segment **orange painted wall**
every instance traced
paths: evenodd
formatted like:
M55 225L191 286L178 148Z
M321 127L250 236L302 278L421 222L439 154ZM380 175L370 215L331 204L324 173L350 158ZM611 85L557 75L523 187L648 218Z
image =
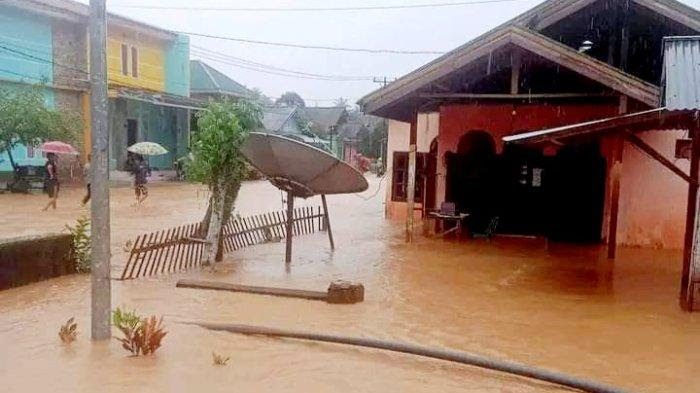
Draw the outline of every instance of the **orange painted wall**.
M621 245L673 249L682 248L683 241L687 190L687 184L676 175L625 141L622 169L618 229L618 240ZM446 151L455 151L460 137L469 130L486 130L494 136L499 153L502 149L501 137L508 135L617 115L618 107L616 103L600 104L570 104L559 105L513 104L448 105L441 108L439 116L438 149L438 172L444 176L437 176L437 207L445 199L445 168L443 158ZM650 131L638 134L642 139L686 172L689 166L688 160L674 159L675 139L686 136L687 131ZM408 124L393 122L397 124L389 129L389 151L406 151L408 147ZM387 180L387 198L386 215L391 218L406 219L405 203L390 202L390 189L391 181L390 176ZM606 202L602 233L606 239L609 219L609 188L606 192ZM430 133L422 133L419 126L419 151L428 151ZM608 137L601 140L601 152L609 164L611 141Z
M618 235L618 243L633 246L680 249L683 245L687 192L688 187L686 182L656 161L629 144L625 143L623 155L620 189L620 203ZM687 136L687 131L650 131L638 134L642 139L687 173L689 168L689 159L674 159L675 139Z

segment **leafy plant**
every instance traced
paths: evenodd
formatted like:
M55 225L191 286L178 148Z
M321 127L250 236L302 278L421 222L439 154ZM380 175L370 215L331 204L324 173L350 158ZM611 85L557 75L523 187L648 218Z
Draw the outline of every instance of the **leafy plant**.
M85 273L91 271L91 262L90 258L91 254L90 220L87 216L83 216L78 218L75 225L73 226L66 225L66 230L68 230L72 237L72 243L69 258L75 262L76 270L80 273Z
M214 352L212 352L213 361L214 365L220 366L224 366L227 365L227 364L230 359L230 357L225 357Z
M162 340L167 334L162 323L163 318L158 319L156 316L145 318L140 317L135 311L124 311L118 308L113 313L113 323L122 333L125 337L116 339L123 345L121 346L135 356L152 354L161 346Z
M12 154L12 149L19 145L31 146L49 140L60 140L74 143L79 131L82 127L80 118L74 114L54 109L47 106L45 96L43 91L44 87L39 84L30 88L22 89L10 89L4 88L0 89L0 153L7 153L9 161L15 173L17 169L17 163Z
M191 149L192 159L186 167L188 179L206 184L211 192L208 210L202 222L202 231L207 240L204 252L204 265L214 262L219 253L219 239L223 225L229 218L242 182L247 176L247 165L239 149L250 132L261 126L262 111L259 105L244 100L235 103L225 100L220 102L211 101L208 105L206 111L199 111L197 120L198 132L194 134Z
M77 336L77 324L74 320L74 317L70 317L65 324L61 326L58 335L61 340L64 344L69 344L76 340Z

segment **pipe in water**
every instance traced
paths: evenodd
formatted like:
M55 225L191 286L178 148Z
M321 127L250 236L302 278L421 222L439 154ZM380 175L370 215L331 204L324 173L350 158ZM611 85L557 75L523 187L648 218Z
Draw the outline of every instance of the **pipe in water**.
M591 393L625 393L622 389L597 382L553 371L509 361L495 359L460 351L425 347L406 343L394 342L369 338L350 337L286 330L248 325L198 322L187 322L190 324L197 325L210 330L225 331L248 335L261 335L275 337L326 342L380 349L438 359L489 369L547 382Z

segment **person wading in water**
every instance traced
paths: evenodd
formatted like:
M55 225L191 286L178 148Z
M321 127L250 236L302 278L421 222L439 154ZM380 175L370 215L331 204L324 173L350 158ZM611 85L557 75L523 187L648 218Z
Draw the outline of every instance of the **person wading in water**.
M148 165L143 157L138 157L135 164L133 171L134 175L134 187L136 198L136 205L141 204L148 196L148 190L146 186L147 182L148 171Z
M45 165L46 171L45 190L48 194L49 198L49 202L41 211L47 211L51 206L55 210L57 207L57 202L60 186L58 179L57 172L57 161L55 153L47 153L47 161Z

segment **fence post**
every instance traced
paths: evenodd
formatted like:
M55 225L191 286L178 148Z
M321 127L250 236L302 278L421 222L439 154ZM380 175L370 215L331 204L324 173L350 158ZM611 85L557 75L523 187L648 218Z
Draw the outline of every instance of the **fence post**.
M287 191L287 210L286 233L286 243L285 264L291 264L292 250L293 226L294 224L294 197L291 191Z
M329 218L329 214L327 205L326 196L327 195L323 194L321 196L324 213L323 212L324 217L324 221L326 230L327 230L330 244L331 250L334 250L334 241L333 237Z

